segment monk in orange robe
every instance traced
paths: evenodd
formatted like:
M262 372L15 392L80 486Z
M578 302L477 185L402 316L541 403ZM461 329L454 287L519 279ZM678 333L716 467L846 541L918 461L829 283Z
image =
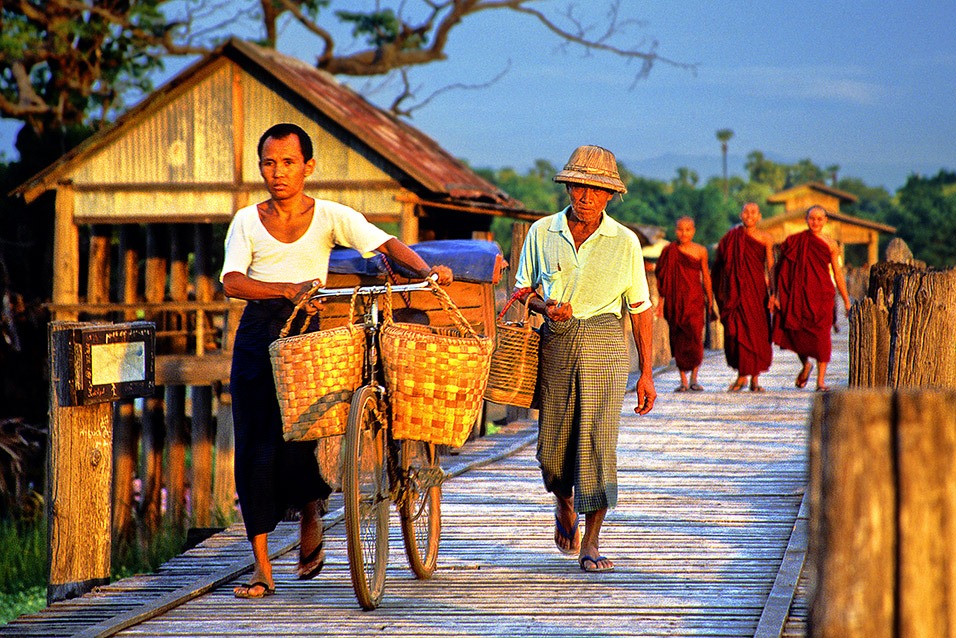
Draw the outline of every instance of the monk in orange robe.
M676 241L668 245L662 252L655 269L661 301L658 313L668 321L671 350L680 373L681 383L676 392L704 390L697 381L699 367L703 358L703 332L706 309L714 308L713 295L706 248L692 241L696 228L693 219L685 216L676 222Z
M728 388L729 392L741 391L750 376L749 389L755 392L764 392L758 381L760 373L769 369L772 361L772 349L770 335L770 313L772 306L768 283L773 269L773 240L769 233L756 227L762 216L756 203L748 203L743 206L740 216L742 224L731 229L719 242L716 255L713 276L721 321L725 328L724 347L728 365L738 371L738 377Z
M811 206L806 213L807 230L788 237L781 245L781 258L777 268L775 306L779 309L774 318L773 342L798 354L802 367L796 378L795 387L802 388L807 384L812 368L811 357L817 360L817 392L830 390L825 383L826 368L831 356L831 342L830 331L833 321L835 294L834 283L842 298L848 313L850 304L844 276L840 262L840 249L836 242L822 233L827 220L827 212L822 206Z

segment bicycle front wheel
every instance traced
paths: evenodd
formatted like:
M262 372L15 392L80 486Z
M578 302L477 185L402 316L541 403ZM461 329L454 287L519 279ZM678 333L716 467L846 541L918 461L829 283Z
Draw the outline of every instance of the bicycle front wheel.
M369 386L364 386L355 392L350 407L345 438L346 450L343 471L343 489L347 542L352 584L360 606L366 610L375 609L380 603L384 589L389 546L388 542L389 488L386 470L386 430L376 390Z
M402 485L398 506L405 549L411 569L418 579L427 579L432 575L436 567L441 528L441 484L443 476L434 444L410 440L401 441L400 455L401 459Z

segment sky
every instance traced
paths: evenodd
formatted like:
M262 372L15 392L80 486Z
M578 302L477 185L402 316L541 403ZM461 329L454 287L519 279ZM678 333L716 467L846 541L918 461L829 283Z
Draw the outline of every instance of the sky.
M631 172L658 179L671 179L680 165L697 171L702 181L721 172L717 129L729 128L735 133L729 144L729 173L744 176L745 155L757 149L774 161L790 163L807 158L819 166L840 165L840 173L895 192L912 172L931 176L941 169L956 170L956 4L953 0L838 0L826 3L796 3L779 0L714 2L623 0L623 16L641 21L641 27L631 29L631 42L657 40L660 56L696 65L695 72L658 63L647 78L633 83L639 65L609 54L562 50L557 39L532 18L505 11L488 11L469 17L451 33L447 61L416 69L410 77L422 95L453 83L482 84L507 69L504 76L486 89L444 92L413 115L410 122L473 167L529 169L541 158L560 168L576 146L593 143L610 148ZM280 37L279 50L311 62L318 49L315 41L292 28ZM13 141L19 122L0 121L0 151L14 158ZM381 106L388 103L385 94L361 80L348 82ZM577 1L598 22L607 4L604 0ZM536 9L560 10L568 1L541 0ZM178 71L186 63L178 61L167 64L167 76ZM355 9L374 4L373 0L351 0Z

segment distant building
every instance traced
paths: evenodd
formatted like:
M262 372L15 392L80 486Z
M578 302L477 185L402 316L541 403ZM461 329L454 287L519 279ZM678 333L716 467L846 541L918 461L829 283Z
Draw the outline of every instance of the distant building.
M770 233L777 245L788 236L806 230L805 214L808 208L815 205L822 206L828 213L829 221L824 230L824 234L834 239L845 249L846 245L866 245L866 263L872 265L878 261L878 245L880 233L891 235L896 233L895 227L839 212L841 203L854 203L859 199L853 194L831 187L819 182L809 182L782 191L768 197L767 202L771 204L783 204L785 213L762 218L759 227Z

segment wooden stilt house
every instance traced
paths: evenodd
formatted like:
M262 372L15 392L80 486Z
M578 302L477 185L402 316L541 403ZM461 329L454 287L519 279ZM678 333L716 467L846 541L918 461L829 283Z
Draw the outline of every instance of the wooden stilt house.
M215 480L215 507L231 508L232 467L223 461L210 470L212 441L217 436L220 461L230 460L229 394L220 392L228 378L232 339L243 304L223 298L218 281L226 227L237 208L269 198L258 169L257 142L262 132L278 121L302 125L313 139L317 167L306 185L307 195L348 204L408 244L435 239L487 239L493 216L533 219L538 216L474 173L426 135L371 104L327 74L291 57L234 39L183 71L108 128L92 137L16 189L29 203L48 190L55 191L55 263L51 309L53 319L149 320L157 323L156 395L142 406L143 458L135 459L138 444L115 437L117 472L128 472L122 464L140 463L147 517L158 523L161 485L165 484L173 509L183 502L186 387L191 387L192 501L197 524L207 523L211 509L203 499ZM130 402L117 404L117 433L130 431L134 410ZM164 478L159 479L165 439L167 460ZM129 504L130 493L116 494L116 503ZM219 427L215 434L210 423L218 406ZM120 504L118 517L129 510Z
M850 193L816 182L809 182L777 193L767 198L769 204L783 204L785 213L772 216L765 216L759 225L773 236L775 243L779 244L789 235L806 230L805 213L810 206L818 205L827 210L829 221L823 232L837 241L845 251L846 245L866 245L866 264L871 265L878 261L878 243L880 234L895 234L895 227L840 212L841 203L857 202L857 197Z

